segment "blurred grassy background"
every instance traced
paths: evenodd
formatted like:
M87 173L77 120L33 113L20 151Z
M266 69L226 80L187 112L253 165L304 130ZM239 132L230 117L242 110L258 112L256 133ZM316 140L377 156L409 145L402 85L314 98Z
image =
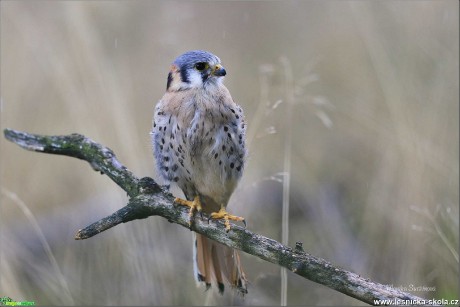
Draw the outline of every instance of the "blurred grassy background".
M243 106L247 117L250 154L245 175L229 206L232 213L247 217L249 229L280 240L284 141L290 123L292 132L289 245L302 240L306 251L378 282L399 287L426 298L458 298L459 164L459 40L458 1L327 1L239 2L189 1L1 1L1 126L43 134L81 133L113 149L121 161L138 176L155 176L149 134L154 105L164 92L170 62L184 51L201 48L219 55L228 72L226 83L235 100ZM85 241L73 241L75 231L124 206L128 197L105 176L98 175L88 165L76 159L27 152L1 138L1 203L0 296L35 302L40 305L190 305L217 304L278 305L280 300L280 268L247 255L242 256L251 285L244 301L227 292L223 297L195 286L192 274L192 233L157 217L125 224ZM288 273L288 305L357 305L356 300ZM285 117L287 102L292 101L293 115L290 120ZM428 290L413 289L424 285Z

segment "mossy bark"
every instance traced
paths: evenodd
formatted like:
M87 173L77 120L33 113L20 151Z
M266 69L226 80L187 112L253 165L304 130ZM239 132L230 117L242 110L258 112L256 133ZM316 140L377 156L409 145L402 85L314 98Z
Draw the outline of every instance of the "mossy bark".
M375 304L374 300L410 300L416 302L424 299L371 281L356 274L335 266L323 259L310 255L297 246L293 249L269 238L260 235L233 224L231 230L227 233L222 222L213 220L208 222L206 217L195 216L190 226L187 207L174 205L174 197L168 192L162 188L152 179L147 177L139 179L118 161L113 151L79 134L74 134L62 136L43 136L13 130L5 129L4 134L7 139L27 150L46 153L64 155L78 158L87 161L95 170L107 175L129 195L129 201L127 205L114 213L76 232L75 239L80 240L89 238L119 224L154 216L161 216L169 221L180 225L221 243L267 261L284 267L296 274L369 304Z

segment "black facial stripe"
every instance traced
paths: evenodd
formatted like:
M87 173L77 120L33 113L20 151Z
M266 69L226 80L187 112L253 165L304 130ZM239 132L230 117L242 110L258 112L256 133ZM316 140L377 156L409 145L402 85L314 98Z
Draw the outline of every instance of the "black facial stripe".
M201 74L203 84L207 79L208 79L209 75L208 71L206 70L205 72L204 70Z
M184 67L180 69L180 73L182 82L187 83L191 82L189 81L186 67Z
M167 80L167 90L168 90L170 86L173 79L172 76L172 74L173 73L169 72Z

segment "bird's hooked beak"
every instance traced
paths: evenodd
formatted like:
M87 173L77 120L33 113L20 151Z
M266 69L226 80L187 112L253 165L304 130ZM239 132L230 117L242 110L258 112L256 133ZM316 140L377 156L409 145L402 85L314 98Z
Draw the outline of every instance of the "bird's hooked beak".
M222 65L218 64L212 68L211 73L214 76L224 76L226 75L226 71Z

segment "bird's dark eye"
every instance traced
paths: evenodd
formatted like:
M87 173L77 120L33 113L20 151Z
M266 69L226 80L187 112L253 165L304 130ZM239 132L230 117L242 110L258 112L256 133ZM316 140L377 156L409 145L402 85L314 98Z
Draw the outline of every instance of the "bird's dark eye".
M204 62L200 62L196 64L195 63L195 68L200 71L201 71L205 70L208 66L208 64Z

